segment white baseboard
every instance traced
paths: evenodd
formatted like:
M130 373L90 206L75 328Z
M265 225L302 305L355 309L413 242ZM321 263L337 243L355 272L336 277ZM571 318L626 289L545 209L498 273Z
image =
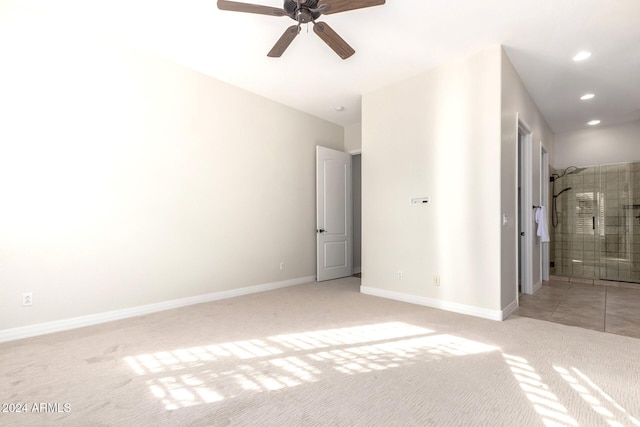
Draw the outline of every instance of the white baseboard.
M497 310L492 310L441 300L423 297L397 292L361 286L361 293L410 303L448 311L474 316L491 320L503 321L503 311Z
M518 307L518 302L516 299L503 310L502 311L502 318L499 320L504 320L508 318Z
M190 297L172 300L151 304L78 317L8 329L0 330L0 343L79 328L153 313L187 306L256 293L312 282L316 280L315 275L301 278L263 284Z

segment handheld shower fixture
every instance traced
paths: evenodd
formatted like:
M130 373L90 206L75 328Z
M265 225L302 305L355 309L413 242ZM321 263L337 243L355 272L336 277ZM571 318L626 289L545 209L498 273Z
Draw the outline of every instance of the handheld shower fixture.
M572 187L567 187L569 188L566 188L561 191L557 194L556 194L552 197L556 198L558 197L563 193L572 189Z

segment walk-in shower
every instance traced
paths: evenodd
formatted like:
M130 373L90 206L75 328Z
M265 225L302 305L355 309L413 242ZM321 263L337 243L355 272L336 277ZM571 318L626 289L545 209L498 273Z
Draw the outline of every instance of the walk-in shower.
M552 263L551 274L579 278L637 282L640 283L640 162L582 167L572 167L556 171L551 175L552 199L552 220L550 256ZM556 194L556 183L561 190Z

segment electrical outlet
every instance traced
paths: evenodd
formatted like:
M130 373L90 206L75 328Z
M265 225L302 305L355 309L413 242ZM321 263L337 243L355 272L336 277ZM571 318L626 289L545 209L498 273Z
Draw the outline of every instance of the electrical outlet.
M436 286L440 286L440 276L438 275L434 275L433 278L433 285Z
M281 262L279 268L281 269L279 270L284 270L285 268L285 263L283 262Z
M22 298L22 306L32 306L33 304L33 297L32 292L26 292L28 293L23 293Z
M398 270L397 275L398 279L401 280L403 279L403 274L402 270Z

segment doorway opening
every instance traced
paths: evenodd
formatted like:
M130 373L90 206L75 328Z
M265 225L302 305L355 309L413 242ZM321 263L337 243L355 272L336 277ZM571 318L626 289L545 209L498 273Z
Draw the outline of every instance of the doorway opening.
M361 202L362 198L361 193L362 188L361 181L362 162L360 153L352 155L352 198L353 206L352 211L353 221L353 275L361 275L361 250L362 246L361 241Z
M317 281L325 281L353 275L352 264L353 258L352 235L352 158L348 153L320 146L316 146L316 233Z

